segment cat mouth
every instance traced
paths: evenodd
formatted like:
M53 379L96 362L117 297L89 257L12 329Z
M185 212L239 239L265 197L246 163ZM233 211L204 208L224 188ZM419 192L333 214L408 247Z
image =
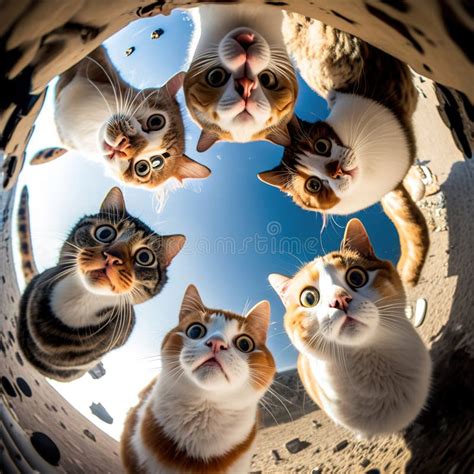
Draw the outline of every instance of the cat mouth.
M227 379L227 376L220 362L213 356L212 356L210 357L209 357L198 365L193 371L194 372L202 368L213 369L219 369L224 375Z
M366 326L366 324L355 318L347 314L344 316L344 320L341 326L340 330L341 332L345 330L346 329L352 329L360 325L362 326Z
M340 168L343 174L349 176L353 179L357 176L358 172L358 167L348 170L341 167L342 168Z

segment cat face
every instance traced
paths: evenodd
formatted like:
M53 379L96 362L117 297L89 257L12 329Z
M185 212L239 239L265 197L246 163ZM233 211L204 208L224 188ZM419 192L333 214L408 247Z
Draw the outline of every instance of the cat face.
M107 195L98 214L85 217L76 225L63 246L60 257L60 264L74 265L84 285L90 292L102 295L124 295L134 304L148 300L160 291L167 279L167 268L184 244L186 238L182 235L160 236L140 221L127 213L122 193L118 188L112 188Z
M361 222L353 218L348 224L341 250L316 259L308 264L292 278L274 274L269 277L270 282L281 298L286 308L285 326L291 340L300 351L320 353L332 344L344 346L365 347L382 337L385 333L396 329L395 313L403 313L405 302L404 290L399 277L390 262L380 260L376 258L365 230Z
M208 309L203 303L196 288L190 285L186 291L182 304L178 326L167 335L162 346L163 360L173 368L179 366L184 374L193 384L206 391L234 392L239 390L260 393L268 388L272 381L275 370L275 364L272 356L265 344L270 317L270 307L267 301L260 302L244 317L224 311Z
M263 35L254 29L246 27L238 27L228 32L201 51L193 60L184 81L184 88L186 103L193 119L203 128L197 147L198 151L205 151L218 140L245 142L265 139L283 145L290 143L286 125L293 113L297 92L297 84L295 72L284 48L269 44Z
M121 93L129 98L128 103L120 113L113 114L102 127L99 133L99 145L108 166L120 180L132 185L154 189L172 177L180 181L189 178L204 178L210 175L210 170L185 155L184 127L178 102L175 97L183 82L184 73L178 73L159 89L145 89L140 92L136 91L133 100L130 99L130 90L126 90Z
M351 149L344 145L332 127L327 123L320 121L312 124L295 118L289 127L292 138L292 144L285 148L284 156L281 163L271 171L263 172L258 175L259 179L268 184L277 187L292 197L295 203L302 208L315 211L338 213L338 206L340 202L350 195L359 178L355 156Z

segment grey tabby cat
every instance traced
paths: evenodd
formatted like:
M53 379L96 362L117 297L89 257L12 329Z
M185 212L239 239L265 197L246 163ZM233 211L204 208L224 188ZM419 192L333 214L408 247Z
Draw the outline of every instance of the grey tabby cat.
M115 187L109 191L97 214L83 217L74 227L62 247L57 265L35 276L35 268L32 256L28 214L28 193L24 187L19 210L19 229L23 270L28 284L21 298L18 331L19 345L27 360L43 375L59 381L70 381L78 378L94 366L109 351L125 344L131 333L135 322L133 305L145 302L159 293L167 280L167 268L185 243L185 237L181 235L160 236L138 219L128 214L122 193L119 188Z

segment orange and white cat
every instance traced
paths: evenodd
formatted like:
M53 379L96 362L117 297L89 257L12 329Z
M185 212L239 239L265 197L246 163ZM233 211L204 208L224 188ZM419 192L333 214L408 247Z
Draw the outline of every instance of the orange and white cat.
M193 11L195 30L191 52L191 63L184 81L184 90L187 106L192 117L203 129L196 149L203 152L220 140L242 142L268 140L281 145L289 144L290 139L286 125L292 116L298 90L296 74L288 56L281 32L284 13L274 7L245 4L227 5L204 5Z
M286 332L299 352L298 371L307 392L332 420L356 433L361 438L393 433L405 428L415 419L426 403L430 388L431 360L427 348L405 315L406 297L400 277L391 263L376 257L365 229L359 220L353 218L347 225L341 249L318 258L307 264L292 278L277 274L270 275L269 281L280 297L286 309L284 320Z
M130 474L159 473L242 473L249 472L257 431L258 403L272 382L275 371L275 364L272 355L265 344L270 318L270 304L266 301L261 301L244 317L225 311L206 308L196 288L190 284L185 293L180 312L178 325L167 334L161 348L162 370L158 378L142 391L139 404L131 410L127 418L121 441L121 456L126 472Z

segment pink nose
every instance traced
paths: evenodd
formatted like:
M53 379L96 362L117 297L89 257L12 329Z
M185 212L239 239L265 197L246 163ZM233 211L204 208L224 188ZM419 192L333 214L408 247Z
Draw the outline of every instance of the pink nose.
M206 340L206 345L211 349L214 354L216 354L219 352L228 348L227 344L221 339L217 338L212 338L207 341Z
M329 305L330 308L335 308L343 311L347 313L348 308L349 304L352 300L352 297L350 296L346 293L337 293L330 302Z
M113 149L120 151L122 151L126 149L129 145L129 140L126 136L122 135L118 137L117 138L115 145L114 143Z
M246 51L255 41L255 35L252 33L239 33L235 38L235 39Z
M235 85L236 89L239 94L244 100L248 99L251 95L252 91L255 87L256 83L248 78L246 77L242 77L244 78L237 79Z

